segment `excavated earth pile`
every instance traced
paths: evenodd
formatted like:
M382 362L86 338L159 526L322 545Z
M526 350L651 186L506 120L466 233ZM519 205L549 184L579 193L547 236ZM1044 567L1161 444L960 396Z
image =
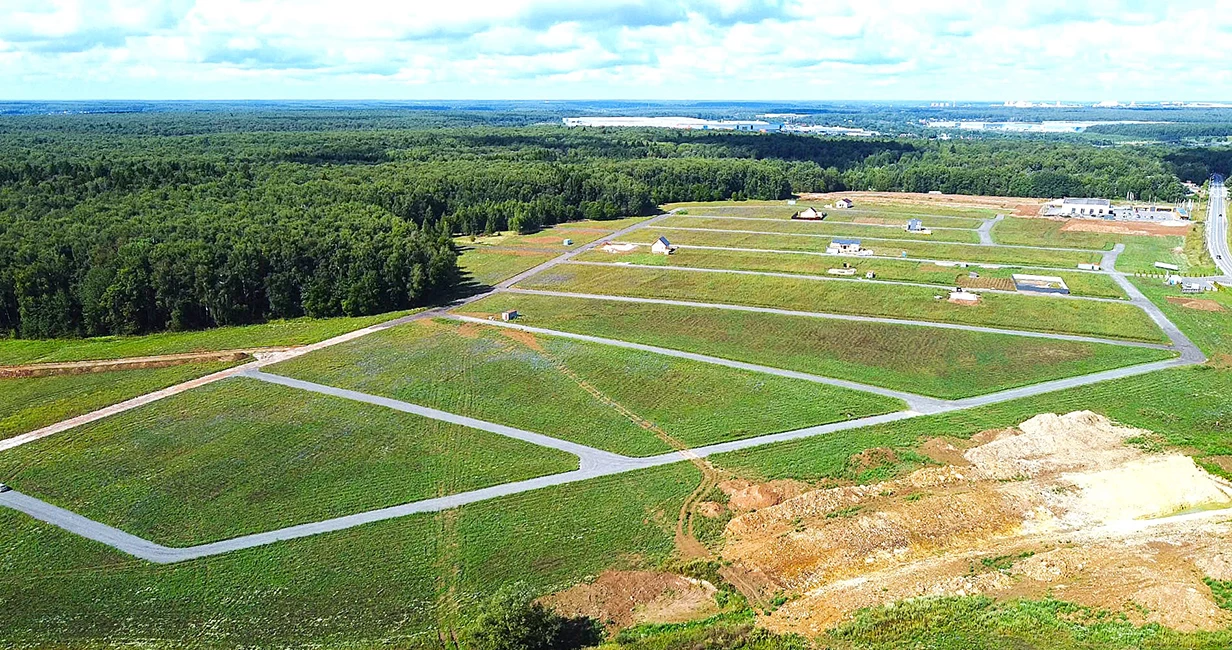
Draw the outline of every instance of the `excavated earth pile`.
M1230 613L1217 607L1203 577L1225 580L1232 575L1232 484L1209 474L1185 455L1148 453L1134 444L1154 439L1151 432L1117 425L1093 412L1039 415L1011 429L984 432L969 440L934 439L924 445L924 451L946 465L921 469L903 478L880 483L808 491L733 518L726 527L723 559L764 574L792 598L761 622L774 631L818 635L858 609L920 596L982 594L997 598L1054 597L1125 614L1136 622L1157 622L1180 630L1215 629L1232 623Z

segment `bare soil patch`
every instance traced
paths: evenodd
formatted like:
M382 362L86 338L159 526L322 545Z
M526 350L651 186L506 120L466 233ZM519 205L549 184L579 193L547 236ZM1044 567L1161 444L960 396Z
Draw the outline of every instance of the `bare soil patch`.
M584 583L540 599L544 605L565 616L589 616L599 621L610 630L619 629L642 623L676 623L699 619L715 614L719 609L714 597L717 589L708 582L669 573L646 571L606 571L591 583Z
M829 200L846 197L858 202L859 199L873 200L885 203L895 203L911 205L928 205L998 209L1014 211L1025 210L1027 215L1033 215L1038 213L1048 200L1012 197L978 196L969 195L854 191L824 194L800 194L800 200L811 201Z
M1147 236L1184 236L1188 234L1191 228L1191 224L1187 222L1181 222L1175 225L1147 222L1110 221L1085 219L1071 219L1061 228L1061 232L1085 232L1119 234Z
M221 361L241 361L259 355L290 350L290 347L270 347L250 350L231 350L196 353L187 353L105 360L97 360L30 364L0 367L0 378L23 378L96 373L124 370L154 369L194 363Z
M1232 623L1232 613L1219 609L1201 577L1232 572L1232 484L1208 473L1181 454L1149 454L1125 441L1152 436L1151 432L1120 426L1088 411L1063 415L1041 414L1014 428L982 432L968 441L940 437L924 443L924 452L947 466L923 468L905 477L881 483L814 490L731 519L726 529L722 558L761 573L796 597L761 621L770 630L818 635L856 610L918 596L984 594L997 599L1055 597L1123 614L1136 622L1152 622L1183 630L1214 630Z
M1003 278L981 277L972 278L968 275L962 274L955 277L955 286L964 288L991 289L1010 291L1017 290L1011 278Z
M501 328L500 331L501 335L539 352L544 352L544 347L533 333L515 329Z
M1201 299L1178 296L1168 296L1167 301L1185 308L1213 312L1222 312L1227 310L1223 305L1216 301L1208 299Z
M718 487L729 497L728 507L734 512L747 512L775 505L795 496L807 490L809 486L801 482L787 479L773 481L766 483L755 483L741 479L731 479L719 483Z

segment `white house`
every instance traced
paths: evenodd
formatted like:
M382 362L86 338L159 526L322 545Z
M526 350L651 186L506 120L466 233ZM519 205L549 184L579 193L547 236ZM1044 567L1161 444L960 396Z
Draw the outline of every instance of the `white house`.
M657 254L669 255L676 250L676 247L670 244L670 242L663 236L657 238L651 247L651 252Z
M922 220L913 218L908 220L905 227L905 230L912 233L921 234L931 234L931 230L925 227Z
M1110 215L1112 210L1111 203L1109 199L1089 198L1062 198L1059 214L1066 216L1092 216L1101 217Z
M818 212L814 207L809 207L794 214L791 218L797 220L815 220L819 221L825 219L825 213Z
M843 197L834 202L834 207L837 209L849 209L854 207L854 202L849 198Z
M828 254L847 255L872 255L872 250L862 249L860 239L834 239L827 247L826 251Z

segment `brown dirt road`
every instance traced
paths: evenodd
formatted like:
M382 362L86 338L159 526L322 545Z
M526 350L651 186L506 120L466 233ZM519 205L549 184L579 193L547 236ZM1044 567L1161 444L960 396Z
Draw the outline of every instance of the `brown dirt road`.
M243 350L229 350L194 353L186 353L102 360L94 360L29 364L13 366L0 366L0 379L95 373L121 370L152 369L195 363L223 361L241 361L267 353L284 352L295 348L289 347L269 347Z

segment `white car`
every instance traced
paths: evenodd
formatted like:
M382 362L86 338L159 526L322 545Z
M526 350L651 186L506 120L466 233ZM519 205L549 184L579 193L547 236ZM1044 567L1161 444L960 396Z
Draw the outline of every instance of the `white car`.
M0 493L3 493L11 490L11 488L5 484L4 483L0 483Z

